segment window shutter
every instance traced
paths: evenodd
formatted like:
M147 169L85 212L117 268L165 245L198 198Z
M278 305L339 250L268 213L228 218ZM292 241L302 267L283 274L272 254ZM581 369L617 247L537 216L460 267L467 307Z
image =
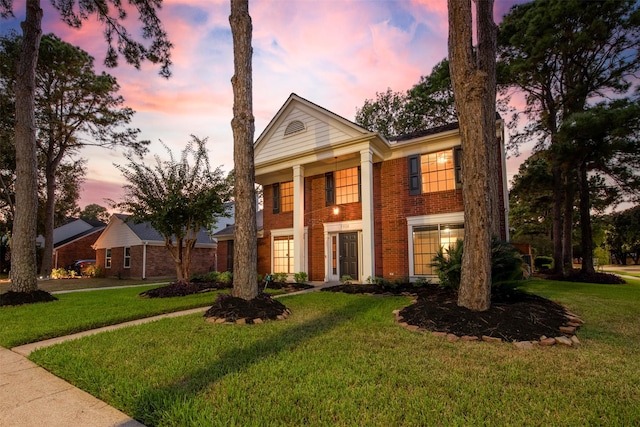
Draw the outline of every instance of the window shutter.
M335 204L335 193L334 180L334 176L333 172L329 172L325 174L325 200L326 206L331 206Z
M456 189L462 189L462 177L461 173L462 169L462 150L461 146L457 146L453 148L454 162L455 179Z
M408 157L409 183L409 191L410 195L416 195L421 194L421 186L420 155L413 155Z
M272 187L273 187L273 213L276 214L280 212L280 188L279 183L275 183Z

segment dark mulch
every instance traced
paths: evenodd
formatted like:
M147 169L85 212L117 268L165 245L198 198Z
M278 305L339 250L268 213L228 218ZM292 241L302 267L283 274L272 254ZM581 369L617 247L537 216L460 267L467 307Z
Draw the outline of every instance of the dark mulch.
M44 290L37 290L33 292L19 292L9 291L0 295L0 306L14 306L19 305L55 301L59 299Z
M139 296L149 298L163 298L183 296L204 292L227 288L229 286L224 284L215 282L174 282L167 285L145 291L139 294Z
M524 341L539 340L541 336L554 337L560 335L559 328L567 323L566 310L561 306L547 299L515 289L494 289L492 293L492 304L489 310L482 312L475 312L457 305L457 293L449 289L443 289L434 284L412 289L411 285L399 286L395 292L381 289L376 285L357 285L342 285L325 289L329 291L338 291L352 293L372 293L376 294L411 292L417 296L416 302L402 309L399 314L407 324L414 325L427 330L450 333L460 336L476 336L480 339L483 335L500 338L505 341Z
M210 282L194 280L190 282L174 282L164 286L148 290L139 294L139 296L149 298L164 298L190 295L192 294L217 290L229 289L233 287L233 283ZM312 285L295 283L275 283L273 282L268 285L268 289L281 289L288 293L312 288ZM263 289L265 285L261 285L260 288Z
M254 323L253 319L259 318L263 320L275 320L280 316L284 315L287 310L286 306L274 299L270 295L263 293L259 293L257 297L251 300L245 300L241 298L234 297L230 294L223 293L218 295L212 307L205 312L204 317L209 317L226 319L227 322L234 322L240 319L246 319L246 323Z

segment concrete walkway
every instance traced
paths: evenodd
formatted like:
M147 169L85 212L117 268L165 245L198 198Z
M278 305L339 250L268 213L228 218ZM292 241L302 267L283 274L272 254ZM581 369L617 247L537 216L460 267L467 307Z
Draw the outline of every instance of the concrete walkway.
M187 315L206 311L208 306L189 310L165 314L82 332L71 335L15 347L9 350L0 346L0 427L66 427L71 426L94 427L144 427L144 425L100 400L59 378L25 358L36 349L98 333L168 318ZM325 287L332 286L337 283L321 283L310 289L276 296L275 298L317 291Z

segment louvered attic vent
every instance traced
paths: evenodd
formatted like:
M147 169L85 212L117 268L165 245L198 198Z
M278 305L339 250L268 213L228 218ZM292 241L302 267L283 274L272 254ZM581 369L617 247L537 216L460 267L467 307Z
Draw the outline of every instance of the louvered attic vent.
M284 136L287 136L305 130L305 128L304 123L298 120L293 120L295 121L290 122L287 126L284 133Z

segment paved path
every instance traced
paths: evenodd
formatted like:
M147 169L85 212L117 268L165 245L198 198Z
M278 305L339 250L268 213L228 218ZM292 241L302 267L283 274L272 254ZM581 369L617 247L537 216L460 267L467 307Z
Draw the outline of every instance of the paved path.
M10 350L0 347L0 427L66 427L71 426L94 427L143 427L145 426L100 400L59 378L25 358L36 349L102 332L154 321L166 318L181 316L206 311L208 306L194 309L160 315L96 329L16 347ZM317 284L311 289L275 296L279 297L312 292L337 283Z

